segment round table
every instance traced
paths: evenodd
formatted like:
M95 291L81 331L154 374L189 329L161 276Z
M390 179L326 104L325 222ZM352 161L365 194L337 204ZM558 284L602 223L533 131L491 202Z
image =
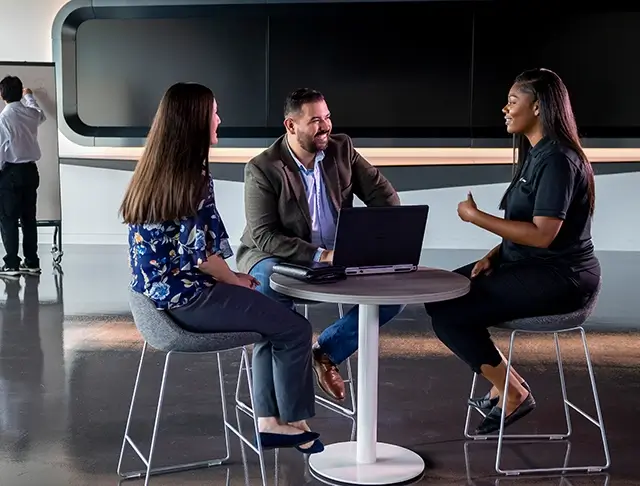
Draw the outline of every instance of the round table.
M325 303L352 304L359 306L359 321L357 403L359 408L357 416L357 440L353 442L344 442L327 445L322 453L311 455L309 459L310 469L319 480L326 482L337 482L359 485L388 485L406 482L420 477L424 471L424 462L418 454L402 447L377 441L378 385L379 318L379 305L431 303L458 298L469 292L470 281L464 276L440 269L420 267L416 272L377 275L351 276L344 280L329 284L311 284L275 273L271 276L270 285L273 290L293 298Z

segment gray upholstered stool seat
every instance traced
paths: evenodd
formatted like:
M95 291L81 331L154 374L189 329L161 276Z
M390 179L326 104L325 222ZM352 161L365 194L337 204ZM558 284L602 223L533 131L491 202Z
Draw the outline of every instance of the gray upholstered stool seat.
M515 330L519 330L533 333L538 332L543 333L560 332L582 326L594 310L597 300L597 296L600 289L600 284L595 293L586 303L583 307L575 311L565 314L532 317L516 319L501 324L495 327L502 329Z
M498 439L495 468L497 472L510 475L517 475L527 473L542 473L583 471L592 472L607 469L610 465L610 457L601 408L596 386L595 377L583 325L594 311L601 288L602 283L601 278L595 291L582 308L565 314L523 318L509 321L494 327L500 329L510 330L511 334L507 364L507 378L504 391L508 393L509 377L511 370L515 336L520 333L552 334L554 339L562 396L567 428L567 432L552 434L504 434L504 427L505 411L503 410L499 435L478 435L469 433L470 418L472 410L477 410L483 417L486 413L470 406L468 407L464 431L465 437L473 439ZM579 466L568 466L569 454L565 458L565 464L561 467L518 469L505 470L501 466L502 447L504 439L525 440L529 439L544 440L565 439L572 435L572 427L570 413L571 408L580 414L599 429L605 457L605 464L601 465ZM576 331L580 332L593 394L596 412L596 418L585 412L568 399L563 368L563 362L558 334ZM470 394L470 398L475 396L475 389L478 375L474 374Z
M159 311L150 299L137 292L130 291L130 305L136 326L147 343L155 349L166 352L181 353L200 353L225 351L256 343L263 339L262 334L251 332L199 333L191 333L178 326L165 311Z
M144 342L135 382L117 470L119 475L126 479L145 478L144 485L147 486L153 475L210 467L226 463L230 456L229 430L233 433L258 455L263 486L267 486L264 456L258 436L257 418L252 415L254 424L255 442L244 437L238 428L228 421L223 371L220 353L238 348L242 350L242 362L248 361L247 345L253 344L263 339L261 334L253 332L191 333L178 326L165 311L158 310L153 302L145 296L130 289L130 306L136 327L144 338ZM221 458L163 467L152 467L158 432L162 406L166 390L168 369L171 356L177 353L187 353L194 354L215 353L217 359L226 451L226 455ZM130 436L132 414L139 385L144 357L148 346L166 353L149 452L146 457ZM125 449L128 444L147 467L143 470L125 473L121 472ZM251 410L254 406L250 370L246 370L251 399Z

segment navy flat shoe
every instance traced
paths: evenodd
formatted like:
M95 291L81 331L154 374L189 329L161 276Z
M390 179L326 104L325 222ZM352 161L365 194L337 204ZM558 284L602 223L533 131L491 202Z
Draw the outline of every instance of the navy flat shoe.
M314 454L319 453L324 451L324 446L322 442L318 439L316 439L311 446L307 448L303 448L299 446L294 447L298 450L298 451L304 454Z
M313 432L303 432L299 434L292 435L271 433L265 432L259 432L259 439L263 449L271 449L295 447L310 442L314 441L319 438L320 434Z

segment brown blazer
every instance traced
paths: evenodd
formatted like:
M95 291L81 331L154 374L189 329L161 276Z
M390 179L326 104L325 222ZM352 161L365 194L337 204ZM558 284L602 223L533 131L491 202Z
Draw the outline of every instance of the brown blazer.
M311 219L305 191L299 168L290 153L283 135L263 152L252 159L246 164L244 193L246 224L236 258L238 269L247 274L254 265L266 258L274 256L289 260L311 261L318 248L311 243ZM352 207L354 194L368 206L385 206L400 205L400 200L395 190L384 176L354 149L352 141L347 135L331 135L322 165L324 181L336 211L344 207Z

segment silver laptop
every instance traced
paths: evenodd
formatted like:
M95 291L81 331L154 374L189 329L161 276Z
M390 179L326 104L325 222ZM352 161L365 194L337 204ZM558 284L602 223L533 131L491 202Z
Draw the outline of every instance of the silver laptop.
M407 206L343 208L339 213L334 247L333 265L344 267L347 275L366 275L416 271L418 268L429 210L429 205L407 205Z

